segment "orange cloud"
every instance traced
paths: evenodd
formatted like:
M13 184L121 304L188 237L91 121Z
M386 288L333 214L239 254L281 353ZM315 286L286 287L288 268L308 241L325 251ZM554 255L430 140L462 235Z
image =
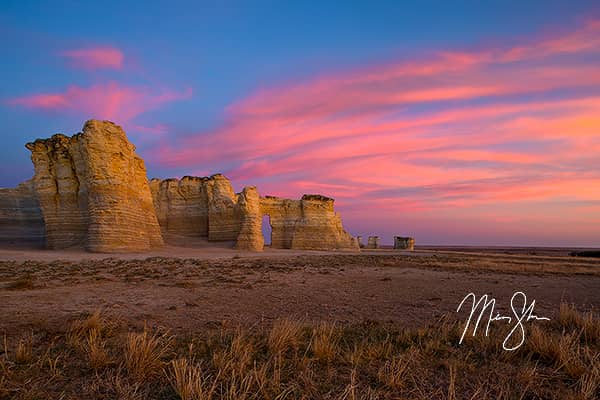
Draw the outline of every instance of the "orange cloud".
M124 55L122 51L116 48L110 47L91 47L64 51L59 54L68 59L68 62L72 67L90 70L101 69L122 69L124 60Z

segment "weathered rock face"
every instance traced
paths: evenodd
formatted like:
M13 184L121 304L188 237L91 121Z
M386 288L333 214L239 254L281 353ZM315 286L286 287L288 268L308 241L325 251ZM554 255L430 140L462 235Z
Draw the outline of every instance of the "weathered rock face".
M301 249L318 249L322 250L335 249L358 249L358 242L343 229L341 218L334 210L334 200L320 195L304 195L301 200L291 200L268 196L261 199L261 209L263 214L269 215L272 230L271 247L276 248Z
M165 238L169 236L208 237L208 188L207 181L211 178L204 178L185 176L181 180L173 179L160 180L156 179L150 180L150 186L157 218Z
M212 176L207 182L209 226L208 237L209 241L235 241L239 233L241 225L241 217L239 209L237 206L237 197L229 180L221 174L217 174Z
M415 242L414 238L408 237L394 236L394 249L407 250L411 251L414 250L414 246Z
M241 216L240 225L240 231L237 237L236 248L241 250L258 251L262 251L264 247L264 238L262 232L262 215L260 203L260 198L256 187L247 187L239 194L237 203L239 215Z
M229 180L219 173L210 177L184 177L180 180L174 179L161 180L152 178L150 185L157 217L163 233L169 236L206 237L212 241L235 241L240 231L241 225L241 214L237 204L239 195L235 194Z
M362 237L360 236L356 236L356 241L359 247L360 248L364 248L364 244L362 242Z
M334 210L334 200L325 196L317 195L304 195L301 200L303 217L296 223L295 233L292 242L292 248L297 249L339 249L358 248L358 245L354 238L347 233L343 228L341 218Z
M320 195L304 195L299 201L268 196L261 199L256 187L247 187L236 195L229 180L222 175L148 181L143 160L135 154L135 148L128 140L123 130L112 122L91 120L85 123L82 132L70 137L59 134L27 144L35 169L34 178L14 189L0 189L0 240L45 240L47 247L54 249L82 246L91 251L102 252L139 251L163 244L163 238L206 238L210 241L227 241L235 243L235 248L260 252L263 248L262 217L269 214L272 227L271 247L287 249L359 249L358 241L344 230L339 216L334 210L334 200Z
M91 251L103 252L136 251L162 245L162 239L149 187L143 160L135 154L135 148L128 140L123 130L112 122L91 120L85 124L82 132L71 137L58 134L48 139L38 140L25 146L31 151L35 170L33 185L38 198L45 224L47 244L49 248L63 248L81 244Z
M43 246L45 242L45 235L44 222L36 195L34 190L32 181L27 181L14 188L0 188L0 244L23 245L39 247Z
M31 158L34 164L35 174L33 180L33 187L37 196L45 223L46 237L46 242L49 248L56 249L84 244L87 232L88 219L87 208L87 189L83 177L78 177L76 173L76 164L81 170L84 164L79 150L71 151L72 145L71 138L57 133L50 139L38 141L25 145L32 153Z
M371 249L377 249L380 247L379 242L379 237L377 236L369 236L366 248Z
M295 200L280 198L272 196L268 196L260 198L261 213L269 216L271 228L271 248L291 249L295 230L296 222L302 218L302 206L300 200Z
M264 238L262 232L262 215L269 215L272 228L271 247L285 249L358 249L358 242L344 231L340 217L334 212L333 199L318 195L306 195L300 200L285 199L269 196L260 198L256 187L246 187L240 194L235 194L230 182L222 175L218 174L210 177L185 177L180 180L172 179L163 180L153 179L150 183L157 217L166 240L184 237L206 237L211 241L234 241L236 249L262 251L264 244Z

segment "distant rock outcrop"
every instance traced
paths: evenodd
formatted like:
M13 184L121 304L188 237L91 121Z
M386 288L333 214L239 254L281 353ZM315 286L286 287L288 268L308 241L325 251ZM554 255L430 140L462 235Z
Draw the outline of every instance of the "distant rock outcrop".
M121 252L145 250L176 238L205 238L210 241L231 242L239 250L263 251L262 217L269 214L272 228L271 247L285 249L358 249L358 242L343 229L341 218L334 210L334 199L319 195L304 195L299 201L268 196L260 197L256 187L247 187L236 195L229 180L219 173L210 177L194 177L186 176L181 179L148 180L143 160L135 154L135 147L130 143L121 127L109 121L90 120L85 123L82 132L70 137L58 133L48 139L39 139L25 146L30 150L35 172L33 179L13 189L0 189L0 240L23 241L27 238L44 239L48 248L57 249L80 246L94 252Z
M368 240L366 247L368 249L378 249L380 246L379 241L379 237L377 236L370 236L369 235Z
M33 185L37 195L45 224L47 246L55 249L81 245L90 251L103 252L134 251L145 250L163 243L154 209L143 160L135 154L135 147L130 143L121 127L108 121L89 120L84 126L82 132L70 137L57 134L48 139L39 139L25 146L31 151L35 170Z
M358 249L358 242L343 229L341 218L334 210L334 199L319 195L304 195L301 200L292 200L269 196L261 198L261 208L262 214L269 215L272 233L271 247L275 248L328 250L333 249Z
M414 249L415 242L414 238L410 237L408 237L394 236L394 249L405 250L413 251Z
M285 199L269 196L260 198L256 187L247 187L239 194L234 193L231 183L222 175L218 174L210 177L185 177L180 180L172 179L163 180L151 179L150 184L159 223L166 239L190 236L206 237L211 241L235 241L238 249L260 251L264 248L264 240L261 228L263 215L269 215L272 229L271 248L290 249L358 249L358 244L354 238L344 231L340 217L333 209L334 200L320 195L306 195L300 200Z
M43 246L45 238L44 222L32 181L28 180L14 188L0 188L0 244L18 244L38 246Z

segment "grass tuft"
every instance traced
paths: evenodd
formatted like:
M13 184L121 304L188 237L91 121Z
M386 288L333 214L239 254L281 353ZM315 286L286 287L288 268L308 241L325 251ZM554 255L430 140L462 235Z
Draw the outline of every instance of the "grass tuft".
M339 338L339 333L336 328L335 324L322 323L313 330L313 333L311 345L314 357L319 361L328 362L332 361L337 354Z
M33 357L33 345L32 340L33 342L32 336L27 338L23 338L18 341L15 351L15 362L18 364L26 364L31 362Z
M125 345L124 359L127 370L134 378L137 382L143 382L158 376L164 365L163 357L165 357L169 349L171 342L171 338L165 334L152 334L145 328L142 333L129 333Z
M302 325L297 321L285 319L275 321L268 337L268 346L270 351L275 354L280 354L291 348L298 348Z

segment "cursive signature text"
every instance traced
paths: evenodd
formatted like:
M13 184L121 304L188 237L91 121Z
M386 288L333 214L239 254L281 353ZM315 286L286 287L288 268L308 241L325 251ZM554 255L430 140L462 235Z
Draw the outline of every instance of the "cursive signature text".
M510 304L513 316L503 315L495 311L496 299L485 294L478 299L474 293L470 293L466 295L457 308L458 313L465 303L471 300L471 310L460 339L459 344L462 343L467 332L474 320L475 315L476 319L474 323L472 336L475 336L481 322L486 316L487 320L485 327L485 336L488 336L491 323L495 321L504 321L512 326L502 344L503 350L512 351L517 349L525 342L525 330L524 323L534 320L550 320L546 317L539 317L534 314L535 300L528 304L526 294L520 291L513 293ZM516 341L516 344L511 346L510 343Z

